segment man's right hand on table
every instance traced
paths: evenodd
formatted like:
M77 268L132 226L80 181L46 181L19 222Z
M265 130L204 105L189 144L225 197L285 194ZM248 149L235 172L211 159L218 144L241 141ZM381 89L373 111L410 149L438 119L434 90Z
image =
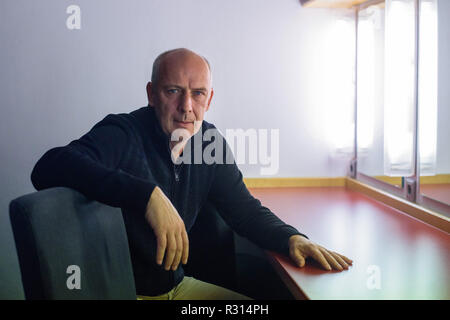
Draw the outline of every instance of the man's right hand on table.
M151 195L146 208L145 218L152 228L157 239L157 244L156 261L161 266L165 255L165 270L177 270L180 261L185 265L188 259L189 249L189 242L184 222L171 202L159 187L155 187Z

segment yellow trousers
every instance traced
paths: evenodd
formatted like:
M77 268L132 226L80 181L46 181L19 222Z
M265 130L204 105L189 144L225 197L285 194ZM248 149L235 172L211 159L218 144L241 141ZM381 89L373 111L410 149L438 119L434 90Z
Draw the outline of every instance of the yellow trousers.
M169 292L158 296L137 296L137 300L251 300L251 298L222 287L216 285L201 281L192 277L185 276L182 281Z

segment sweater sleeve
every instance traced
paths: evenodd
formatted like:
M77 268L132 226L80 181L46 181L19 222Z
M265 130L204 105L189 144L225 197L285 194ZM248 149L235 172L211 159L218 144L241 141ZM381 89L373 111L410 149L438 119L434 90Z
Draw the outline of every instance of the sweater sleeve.
M209 198L217 207L219 212L224 219L238 234L247 238L263 249L270 250L289 256L289 238L293 235L307 236L301 233L295 228L285 223L266 207L262 206L261 202L252 196L243 181L243 177L233 158L232 163L229 161L222 164L216 164L215 174L209 194ZM225 153L230 158L231 151L225 141Z
M79 139L73 141L66 146L53 148L45 153L36 164L31 175L31 180L34 186L38 190L54 187L65 187L72 188L84 194L88 197L111 206L123 208L144 213L149 198L156 184L152 181L134 176L124 171L119 167L122 155L130 151L132 135L127 128L119 119L117 115L109 115L97 124L86 134Z

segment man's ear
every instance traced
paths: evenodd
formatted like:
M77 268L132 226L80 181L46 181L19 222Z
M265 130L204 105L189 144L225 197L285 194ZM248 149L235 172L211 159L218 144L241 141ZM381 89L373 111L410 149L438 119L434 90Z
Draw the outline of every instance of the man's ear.
M208 103L206 109L207 112L209 110L210 104L214 94L214 92L213 88L211 88L211 92Z
M148 104L149 106L153 106L154 105L153 96L154 92L153 91L154 89L153 84L152 82L148 82L146 88L148 100Z

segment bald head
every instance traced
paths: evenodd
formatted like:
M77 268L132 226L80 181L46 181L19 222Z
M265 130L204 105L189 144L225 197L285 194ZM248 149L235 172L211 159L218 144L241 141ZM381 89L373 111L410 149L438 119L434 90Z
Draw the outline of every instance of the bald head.
M177 129L186 129L192 135L199 130L204 117L204 113L208 110L214 93L211 82L211 72L207 60L194 52L187 49L182 48L164 52L156 58L153 67L152 80L147 85L147 91L149 106L153 107L163 130L166 134L170 135Z
M199 72L204 71L200 69L202 69L206 66L209 74L210 82L210 86L212 81L212 77L211 68L209 62L205 57L201 56L194 52L188 49L184 48L177 48L161 53L155 60L153 64L152 71L151 81L154 85L158 85L162 72L167 72L167 68L173 68L187 62L188 60L192 62L197 62L197 64L200 68Z

